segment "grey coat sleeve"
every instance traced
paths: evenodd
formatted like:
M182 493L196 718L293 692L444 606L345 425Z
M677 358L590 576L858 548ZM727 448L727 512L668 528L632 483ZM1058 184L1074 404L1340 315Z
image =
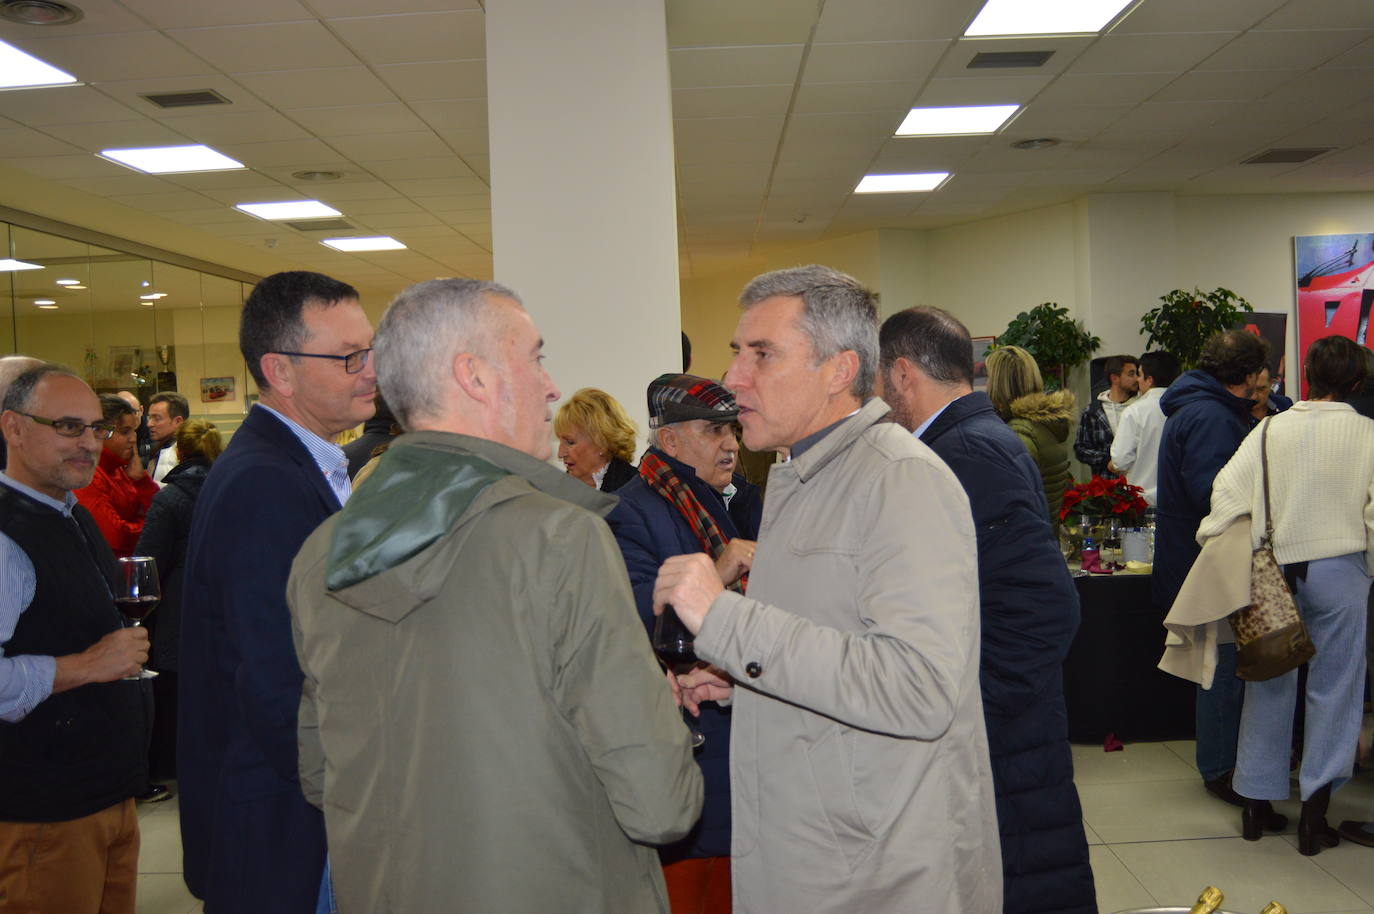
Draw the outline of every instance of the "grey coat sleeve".
M976 549L967 499L956 480L921 461L907 460L892 464L880 475L867 501L866 536L855 558L858 587L856 599L865 630L843 631L816 623L803 616L804 607L777 607L727 591L715 600L695 641L698 655L726 669L739 683L855 727L892 736L931 740L941 737L953 722L965 669L978 658L978 599ZM757 662L762 674L752 679L747 668Z
M632 840L652 844L668 843L685 835L700 815L704 791L698 766L694 763L686 729L675 706L670 689L653 656L636 610L623 559L605 523L581 511L558 538L562 568L549 582L558 589L548 596L553 607L549 642L553 647L553 689L558 702L572 723L623 830Z

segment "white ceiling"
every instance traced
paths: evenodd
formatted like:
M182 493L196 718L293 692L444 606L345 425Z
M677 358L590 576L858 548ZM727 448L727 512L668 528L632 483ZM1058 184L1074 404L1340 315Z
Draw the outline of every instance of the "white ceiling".
M960 41L982 0L667 0L683 270L688 277L735 266L769 248L885 227L933 228L1074 199L1084 193L1169 190L1184 193L1336 192L1374 189L1374 1L1357 0L1142 0L1103 36ZM75 0L86 14L80 23L56 28L0 24L0 37L79 77L86 86L0 93L0 162L253 247L275 238L275 251L308 267L387 287L439 275L490 276L490 208L485 89L484 16L479 0L387 0L384 13L363 0ZM230 204L313 197L334 205L362 230L399 237L409 251L348 255L328 251L310 234L240 214ZM204 142L248 164L248 172L145 177L91 155L102 147ZM1021 103L1022 113L994 137L894 138L892 132L912 105ZM954 177L936 193L855 197L850 192L864 172L952 170ZM1336 151L1302 165L1240 166L1239 160L1274 145L1331 145ZM969 70L965 64L981 50L1054 50L1042 68ZM213 88L234 103L220 108L157 109L139 93ZM290 175L303 169L343 171L340 181L302 184ZM1035 152L1010 149L1014 140L1054 136L1062 144Z

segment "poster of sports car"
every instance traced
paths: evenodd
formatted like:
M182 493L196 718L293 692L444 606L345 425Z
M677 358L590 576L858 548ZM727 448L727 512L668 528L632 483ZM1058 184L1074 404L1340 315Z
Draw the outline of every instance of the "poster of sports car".
M1347 336L1362 345L1369 345L1368 331L1371 308L1374 304L1374 233L1295 236L1295 291L1300 355L1305 358L1307 348L1315 339L1335 334ZM1306 385L1303 381L1300 394L1306 397Z

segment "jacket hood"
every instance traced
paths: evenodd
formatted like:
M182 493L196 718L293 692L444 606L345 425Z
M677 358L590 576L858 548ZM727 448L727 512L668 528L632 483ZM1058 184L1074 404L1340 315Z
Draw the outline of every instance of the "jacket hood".
M1050 392L1039 392L1025 395L1012 401L1009 410L1013 419L1021 419L1044 424L1062 441L1067 435L1075 402L1074 394L1069 389Z
M1254 402L1231 394L1222 383L1211 375L1203 371L1195 369L1185 372L1169 385L1160 401L1160 407L1166 416L1171 415L1187 405L1210 400L1238 413L1247 413Z
M172 486L183 491L193 499L196 498L209 472L210 464L203 459L194 458L190 460L180 462L169 471L163 481L164 486Z
M506 446L465 435L430 431L404 434L383 454L369 481L351 496L333 523L326 560L325 583L332 595L356 609L393 619L402 617L429 597L427 549L450 535L464 536L463 528L495 505L539 490L605 516L617 502L613 496L605 495L545 463ZM378 582L383 573L400 570L404 565L407 573ZM404 599L400 591L408 591L412 599Z

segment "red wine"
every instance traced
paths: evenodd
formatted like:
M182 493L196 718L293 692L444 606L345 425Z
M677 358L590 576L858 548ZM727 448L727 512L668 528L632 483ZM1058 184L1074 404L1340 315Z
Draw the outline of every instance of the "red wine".
M654 650L657 655L673 673L681 675L690 671L697 665L698 659L694 652L690 641L685 644L679 644L669 647L661 647Z
M138 597L116 598L115 603L119 605L121 612L129 618L136 620L142 620L154 609L160 600L158 596L140 596Z

